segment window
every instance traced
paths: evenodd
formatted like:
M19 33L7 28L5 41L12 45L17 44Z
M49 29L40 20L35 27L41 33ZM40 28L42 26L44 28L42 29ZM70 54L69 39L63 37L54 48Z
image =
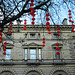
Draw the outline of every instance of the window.
M75 48L75 42L74 44L74 50Z
M7 39L12 39L12 35L11 34L7 34Z
M27 38L27 34L25 34L25 38Z
M40 34L38 34L38 39L40 39Z
M11 49L6 49L6 52L5 59L11 59Z
M33 39L35 39L35 34L30 34L30 38Z
M58 39L58 35L56 34L54 34L54 39Z
M58 55L56 54L57 50L55 48L55 57L56 59L60 59L60 55ZM59 51L60 53L60 50Z
M41 48L36 49L38 48L25 48L25 60L30 59L35 59L33 60L37 59L41 60ZM37 54L38 52L38 56ZM29 58L28 59L28 57L29 57Z
M25 51L25 60L27 60L27 53L28 53L26 48Z
M39 59L41 59L41 49L39 49Z
M36 59L36 49L30 49L30 59Z

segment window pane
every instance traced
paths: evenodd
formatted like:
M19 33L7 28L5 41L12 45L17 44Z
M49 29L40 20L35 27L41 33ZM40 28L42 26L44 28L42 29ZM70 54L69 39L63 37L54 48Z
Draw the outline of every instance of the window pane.
M38 34L38 38L40 38L40 34Z
M41 55L39 55L39 59L41 59Z
M25 49L25 54L27 54L27 49Z
M6 49L6 54L11 54L11 49Z
M39 49L39 54L41 54L41 49Z
M36 59L36 49L30 49L30 59Z
M30 49L30 54L36 54L36 49Z
M30 59L36 59L36 55L30 55Z
M11 55L5 55L5 59L11 59Z
M30 38L35 38L35 34L30 34Z
M27 55L25 55L25 60L27 60Z
M54 34L54 39L58 39L58 38L57 34Z

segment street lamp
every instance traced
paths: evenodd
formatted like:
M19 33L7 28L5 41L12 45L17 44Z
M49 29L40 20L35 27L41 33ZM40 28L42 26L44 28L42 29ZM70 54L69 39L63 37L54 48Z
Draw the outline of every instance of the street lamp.
M21 24L21 20L19 19L17 20L18 28L18 32L20 32L19 25Z

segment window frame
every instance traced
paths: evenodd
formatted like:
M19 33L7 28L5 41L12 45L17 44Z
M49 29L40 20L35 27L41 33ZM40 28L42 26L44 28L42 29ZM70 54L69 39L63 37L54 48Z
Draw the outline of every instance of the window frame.
M26 48L28 47L24 48L24 58L25 60L38 60L36 59L41 60L42 58L42 48L38 48L34 47L30 48L32 47L28 48L30 47ZM30 49L35 49L35 54L30 54ZM35 59L31 59L30 55L31 57L31 55L35 55ZM27 54L26 54L25 53L25 49L27 49ZM39 49L41 49L41 53L39 54ZM25 54L27 57L27 59L25 58ZM41 59L40 56L38 55L41 55ZM37 52L38 52L38 53L37 54Z
M30 39L36 39L36 34L34 33L30 33ZM33 36L31 38L31 35L35 35Z
M56 34L54 34L53 37L55 39L59 39L58 35ZM55 37L55 35L56 35L56 36Z
M12 39L12 34L7 34L7 39ZM9 37L9 35L10 35L10 36Z

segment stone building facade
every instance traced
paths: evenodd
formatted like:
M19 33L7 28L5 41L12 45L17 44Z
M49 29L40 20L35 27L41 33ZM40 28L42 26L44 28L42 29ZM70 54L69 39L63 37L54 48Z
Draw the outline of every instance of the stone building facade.
M6 40L7 44L6 49L6 54L4 57L3 52L3 43L0 44L0 75L75 75L75 33L72 33L71 31L72 29L70 25L60 25L60 37L57 37L57 26L53 25L49 26L51 27L51 33L49 36L47 29L46 31L46 26L38 25L33 26L31 25L27 25L26 30L23 30L23 25L21 25L20 24L19 29L17 25L13 25L12 28L12 34L10 34L8 33L9 29L9 26L5 26L4 29L3 36L3 40L1 41L5 42ZM57 57L55 47L56 49L56 45L55 45L57 42L61 44L59 45L60 49L60 56ZM42 38L45 38L45 47L42 47L42 40L43 42Z

